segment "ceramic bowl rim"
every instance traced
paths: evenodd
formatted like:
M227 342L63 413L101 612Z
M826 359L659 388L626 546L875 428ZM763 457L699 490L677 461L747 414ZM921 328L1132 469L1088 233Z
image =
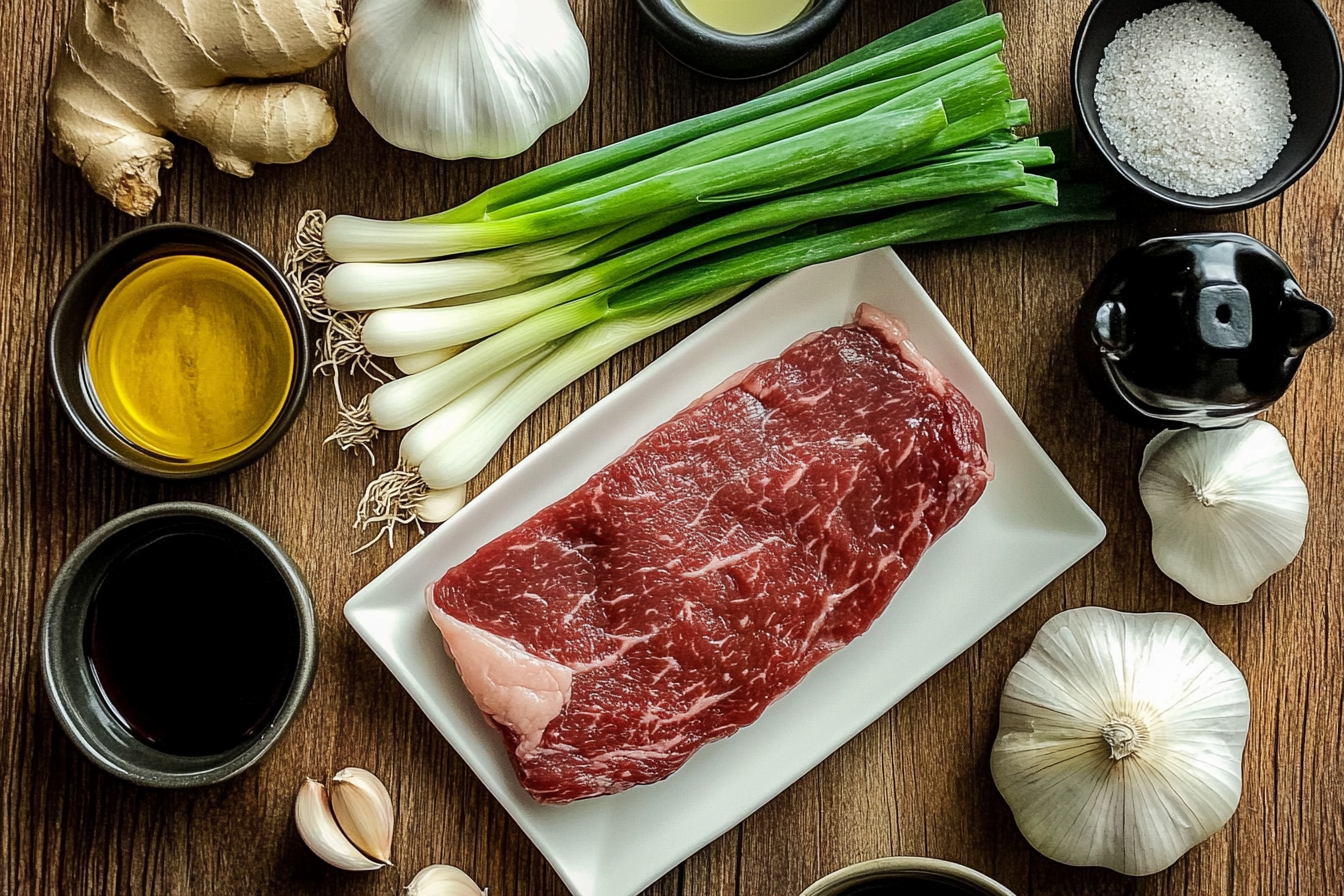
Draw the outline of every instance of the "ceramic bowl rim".
M839 869L819 879L806 889L800 896L838 896L840 887L864 883L895 873L917 872L939 876L945 880L976 886L987 896L1015 896L1008 888L979 871L951 861L926 857L902 856L872 859Z
M778 29L753 35L741 35L716 29L697 18L678 0L637 0L637 7L653 30L658 43L679 62L700 73L728 80L748 80L764 77L788 67L803 57L831 31L850 0L811 0L797 17ZM763 70L752 67L747 74L726 74L701 65L664 41L664 35L691 42L697 55L774 58Z
M136 228L106 242L80 264L62 286L49 321L45 342L47 379L65 416L84 440L102 456L133 472L168 480L198 479L223 474L247 465L269 451L291 427L301 410L309 388L312 351L303 308L295 289L279 268L257 249L239 238L214 228L187 222L167 222ZM117 434L85 387L84 358L66 358L61 348L71 328L79 328L82 342L102 302L116 284L100 280L100 274L115 267L120 256L127 253L127 263L150 254L169 242L195 246L214 257L263 271L262 285L281 307L294 347L294 370L285 400L275 420L257 440L238 453L207 463L177 467L155 462L154 457ZM104 423L94 428L84 418L85 414Z
M1330 60L1335 74L1335 94L1329 127L1313 149L1298 165L1271 181L1264 180L1250 188L1253 192L1245 198L1234 199L1245 191L1229 194L1225 201L1219 201L1221 197L1188 197L1156 184L1119 158L1109 139L1090 113L1094 112L1084 100L1080 74L1084 46L1103 37L1092 32L1093 24L1101 9L1117 0L1091 0L1076 30L1070 61L1070 91L1076 118L1081 129L1106 165L1130 186L1147 196L1169 206L1200 213L1217 214L1241 211L1258 206L1280 195L1304 176L1320 159L1331 143L1344 110L1344 60L1333 24L1317 0L1298 0L1317 16L1333 50ZM1170 4L1176 0L1162 0L1154 8Z
M270 536L248 520L217 505L188 501L157 503L118 516L91 532L68 556L53 579L41 619L40 657L44 687L57 720L76 747L99 768L136 785L172 789L189 788L222 782L250 768L276 744L295 717L311 689L318 656L318 629L310 589L295 562ZM283 581L295 608L299 634L299 647L294 675L285 697L269 724L249 740L215 757L189 757L204 767L194 771L168 770L183 758L146 748L135 751L145 756L164 756L165 767L156 768L104 749L92 734L95 716L101 723L109 712L99 695L82 686L76 668L88 661L83 653L62 650L62 630L75 613L82 630L94 589L80 581L80 573L110 539L144 523L178 517L197 518L220 524L243 536L272 562ZM90 696L97 706L87 706Z

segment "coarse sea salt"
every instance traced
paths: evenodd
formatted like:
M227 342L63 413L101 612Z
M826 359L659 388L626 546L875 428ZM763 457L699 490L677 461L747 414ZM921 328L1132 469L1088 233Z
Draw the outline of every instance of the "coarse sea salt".
M1294 120L1286 75L1271 46L1243 22L1214 2L1182 2L1161 8L1125 25L1107 47L1097 77L1095 101L1103 129L1121 158L1158 185L1192 196L1213 197L1236 192L1256 184L1274 164L1288 140Z

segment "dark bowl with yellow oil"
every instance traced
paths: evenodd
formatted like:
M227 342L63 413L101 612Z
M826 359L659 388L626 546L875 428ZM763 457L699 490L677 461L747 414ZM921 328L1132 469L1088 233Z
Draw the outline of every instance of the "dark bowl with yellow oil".
M109 242L80 266L62 290L51 319L47 343L47 373L58 401L81 436L103 456L136 472L168 479L200 478L220 474L248 464L272 448L297 417L307 392L312 357L303 311L295 291L275 265L250 245L221 231L194 224L172 223L142 227Z

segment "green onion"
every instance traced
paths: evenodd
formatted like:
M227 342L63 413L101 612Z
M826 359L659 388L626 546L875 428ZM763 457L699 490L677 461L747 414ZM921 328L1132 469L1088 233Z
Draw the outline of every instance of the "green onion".
M934 164L886 176L779 199L697 224L613 257L536 289L489 301L432 309L393 308L374 312L364 326L363 340L374 355L397 356L472 341L503 329L545 309L614 286L628 285L658 273L666 262L681 264L732 246L722 241L746 235L748 240L820 219L1009 188L1027 183L1024 168L1017 160L994 160L992 151L985 151L981 160ZM1049 164L1050 151L1034 148Z
M337 265L325 277L324 295L329 306L337 310L358 311L419 305L443 299L457 299L514 287L547 275L580 267L693 215L695 208L679 208L622 224L599 227L521 246L411 265L399 263L363 262Z
M438 224L419 222L378 222L336 217L327 222L328 251L337 261L415 260L462 252L479 251L560 236L573 231L622 222L726 193L752 189L779 192L904 156L948 127L940 102L917 109L870 113L689 168L672 170L588 199L509 219L458 224ZM339 225L342 236L333 250L331 233Z

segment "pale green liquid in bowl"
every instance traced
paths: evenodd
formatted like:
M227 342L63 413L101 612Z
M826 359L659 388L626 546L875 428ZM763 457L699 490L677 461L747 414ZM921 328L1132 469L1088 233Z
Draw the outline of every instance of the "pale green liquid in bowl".
M680 0L686 8L696 18L715 29L732 34L747 35L761 34L776 30L795 20L809 4L810 0Z

